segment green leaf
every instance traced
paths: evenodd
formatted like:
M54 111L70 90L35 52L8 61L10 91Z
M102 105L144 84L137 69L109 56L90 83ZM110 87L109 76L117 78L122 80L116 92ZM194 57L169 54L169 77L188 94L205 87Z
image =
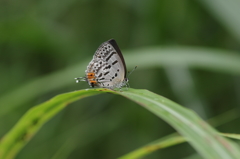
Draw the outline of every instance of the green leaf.
M143 147L129 153L119 158L120 159L133 159L140 158L153 152L157 150L165 148L178 144L185 142L186 142L185 138L181 136L174 134L167 136L161 139L155 141Z
M174 133L159 139L148 144L129 153L119 158L121 159L125 159L140 158L156 151L160 149L166 148L172 146L180 144L187 141L186 140L184 137L182 137L175 133ZM230 120L236 119L238 116L237 110L235 109L233 109L229 111L214 117L206 121L209 123L213 126L218 126L229 121ZM234 139L240 139L240 135L238 134L220 133L218 133L222 136Z
M82 90L70 93L67 93L59 95L45 102L30 109L7 134L0 140L0 158L3 159L9 159L14 157L17 153L35 134L41 127L41 126L49 120L57 113L62 110L66 106L72 102L85 97L91 96L102 93L100 88L99 90L89 89L91 90L85 89L87 90Z
M155 67L170 66L186 66L190 68L199 68L203 69L216 71L228 74L239 75L240 73L240 56L236 52L219 50L215 49L200 48L196 47L152 47L153 48L148 48L130 51L126 53L125 58L129 69L138 65L138 69L146 69ZM58 88L68 85L73 84L74 78L84 74L84 70L90 60L89 59L84 61L78 62L81 64L72 66L58 72L53 73L44 77L33 80L10 92L6 94L0 98L0 102L8 107L0 107L0 117L10 112L15 108L20 105L42 94ZM134 60L137 56L139 60ZM39 91L34 91L37 89ZM27 92L31 92L30 94Z
M236 134L226 133L220 133L221 136L224 136L229 138L236 139L240 140L240 134Z
M174 133L172 134L167 136L150 143L129 153L119 158L120 159L130 159L141 158L158 150L172 146L180 144L186 142L186 140L184 137L177 135L179 134ZM218 133L222 136L229 137L229 138L238 139L240 140L240 135L238 134L220 133Z
M203 157L208 158L214 158L218 159L222 158L227 159L236 159L240 158L240 154L239 147L232 142L220 136L217 131L212 128L191 111L163 97L146 90L142 90L130 89L121 92L105 89L87 89L59 95L55 97L50 100L30 109L19 121L12 129L10 132L3 137L0 143L0 159L9 159L14 157L17 153L35 134L41 127L45 123L53 117L57 113L62 110L65 106L79 99L93 95L99 94L104 92L108 92L124 96L125 97L138 103L159 117L163 119L176 129L180 134L184 136L187 140Z
M223 159L232 158L239 158L240 154L239 147L230 141L222 137L218 134L216 130L215 130L202 120L193 112L165 98L153 93L146 90L135 90L131 89L131 91L121 92L122 95L138 103L143 106L150 111L163 119L176 129L179 133L183 135L187 140L203 157L208 158L214 158L218 159L223 158Z

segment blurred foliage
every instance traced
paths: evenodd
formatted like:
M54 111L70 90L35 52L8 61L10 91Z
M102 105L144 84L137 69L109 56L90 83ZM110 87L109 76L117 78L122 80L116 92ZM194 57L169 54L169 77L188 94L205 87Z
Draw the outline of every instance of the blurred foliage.
M75 84L74 77L83 76L87 64L91 59L99 44L113 37L117 41L126 59L127 65L134 67L133 63L138 65L138 69L130 76L130 85L134 88L144 88L164 96L190 108L205 119L212 118L232 110L237 114L235 119L230 115L223 118L227 121L217 127L218 131L230 133L240 133L238 125L239 120L240 87L238 74L218 72L204 67L190 68L186 66L176 67L173 63L169 63L163 67L142 67L137 56L130 61L126 57L132 53L125 50L145 49L147 56L149 47L161 46L165 47L186 46L216 49L231 57L239 53L240 35L239 31L240 23L238 19L240 2L233 0L228 1L220 0L187 0L139 1L81 0L77 1L71 0L13 1L1 0L0 5L0 70L1 74L0 85L0 113L5 112L0 117L0 137L4 135L31 106L41 103L57 94L89 87L86 83ZM166 123L137 105L121 97L114 96L110 94L97 95L72 104L46 124L18 155L16 159L52 158L62 151L66 151L64 158L105 158L116 158L148 143L176 131ZM145 158L194 158L196 152L189 144L186 143L153 153ZM75 69L72 73L64 74L66 70L80 64L79 73L75 74ZM31 84L41 80L45 81L30 91L25 91ZM25 96L31 96L28 100L20 102L18 101ZM10 102L13 108L9 108L4 99ZM57 74L66 75L56 80ZM13 96L19 90L18 96ZM97 124L100 128L95 130Z

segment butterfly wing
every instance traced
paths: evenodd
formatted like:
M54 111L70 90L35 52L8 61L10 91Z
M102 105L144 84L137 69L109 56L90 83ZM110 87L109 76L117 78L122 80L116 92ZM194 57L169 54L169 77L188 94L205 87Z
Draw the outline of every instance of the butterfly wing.
M95 53L91 62L90 62L86 71L86 73L93 72L95 73L96 80L97 82L97 86L102 87L112 88L117 87L119 88L125 84L126 72L126 65L122 54L115 40L113 39L112 39L108 41L101 44Z
M115 40L114 39L110 39L108 42L111 44L116 51L118 55L120 58L120 62L121 64L119 65L123 66L121 68L125 69L123 70L124 72L124 77L126 77L127 72L126 68L126 64L123 56L120 49L117 44Z

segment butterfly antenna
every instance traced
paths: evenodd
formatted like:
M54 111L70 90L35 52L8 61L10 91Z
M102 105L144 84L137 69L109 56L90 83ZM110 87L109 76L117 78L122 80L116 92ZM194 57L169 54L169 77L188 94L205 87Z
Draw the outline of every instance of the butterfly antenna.
M137 67L136 65L135 67L132 71L128 72L128 76L126 77L129 77L133 72L134 71L138 68Z

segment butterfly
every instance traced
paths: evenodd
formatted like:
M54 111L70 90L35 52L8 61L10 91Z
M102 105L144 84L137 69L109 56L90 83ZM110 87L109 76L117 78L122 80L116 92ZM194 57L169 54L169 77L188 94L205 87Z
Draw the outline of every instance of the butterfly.
M90 86L93 87L99 87L112 89L119 88L121 89L124 85L128 87L128 79L126 76L127 72L126 70L126 66L124 58L115 40L114 39L110 39L99 46L94 55L93 58L88 65L86 70L85 73L85 77L81 77L75 78L77 83L81 81L87 81Z

